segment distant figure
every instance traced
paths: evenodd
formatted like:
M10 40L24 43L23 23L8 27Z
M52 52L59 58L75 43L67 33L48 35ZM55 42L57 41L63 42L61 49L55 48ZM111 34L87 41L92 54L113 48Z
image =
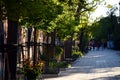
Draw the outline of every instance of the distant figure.
M92 41L92 46L93 50L95 50L96 44L95 45L95 40Z
M96 41L96 46L98 51L101 45L100 41Z
M92 41L90 39L89 44L89 50L93 49L92 48Z
M105 48L103 43L101 43L101 49L103 50Z
M101 45L102 49L105 49L107 45L107 41L104 39L101 40Z
M95 43L95 39L94 41L93 39L89 41L89 50L95 50L96 44Z

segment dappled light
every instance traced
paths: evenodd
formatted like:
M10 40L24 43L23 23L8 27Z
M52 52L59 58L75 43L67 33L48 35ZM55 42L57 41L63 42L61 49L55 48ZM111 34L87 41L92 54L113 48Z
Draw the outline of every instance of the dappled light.
M120 74L119 69L120 71L120 4L119 0L0 0L0 80L41 80L45 79L45 80L49 79L54 80L91 80L108 79L110 80L119 78Z
M119 73L120 67L120 59L118 55L117 57L117 53L120 52L120 51L117 51L105 49L106 50L100 51L91 51L87 53L89 54L87 54L81 58L77 59L70 68L67 68L66 71L62 71L59 73L59 77L58 78L46 79L47 80L63 80L61 79L67 80L69 78L71 80L75 80L79 79L86 80L97 80L101 79L110 80L114 80L114 79L116 80L120 78L119 76L120 72Z

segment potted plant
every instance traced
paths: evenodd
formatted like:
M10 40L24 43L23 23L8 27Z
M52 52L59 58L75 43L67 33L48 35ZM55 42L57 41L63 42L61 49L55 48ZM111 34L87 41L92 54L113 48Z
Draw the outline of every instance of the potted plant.
M25 59L24 63L23 61L23 65L22 69L23 73L27 80L36 80L38 76L42 74L42 70L43 66L44 63L40 61L38 61L34 66L32 60L28 59Z

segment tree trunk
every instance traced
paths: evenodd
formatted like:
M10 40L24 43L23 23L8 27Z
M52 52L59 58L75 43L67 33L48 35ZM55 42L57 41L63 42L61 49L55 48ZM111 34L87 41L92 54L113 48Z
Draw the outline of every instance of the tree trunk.
M65 54L65 58L71 58L72 54L72 38L70 38L66 40L64 44L64 49L65 51L64 50Z
M81 31L79 39L80 40L79 47L80 51L84 52L83 40L84 34L84 28L82 28Z
M16 80L16 72L17 58L17 43L18 29L18 21L16 21L8 20L8 31L7 44L6 48L7 54L6 53L7 59L6 63L5 67L6 65L6 69L7 71L5 73L5 80ZM8 70L7 68L8 65Z
M50 57L53 58L55 54L55 41L56 31L54 30L51 34L51 40L50 53Z
M35 66L37 59L37 45L36 47L37 42L36 29L35 27L34 29L34 52L33 63Z
M4 80L4 27L2 22L0 22L0 52L2 53L1 60L1 65L2 63L1 68L2 66L1 70L2 68L2 74L0 76L2 79L3 80Z
M28 52L27 55L28 53L28 58L30 58L30 46L31 36L32 28L28 28L28 32L27 35L28 33L27 38L27 44Z

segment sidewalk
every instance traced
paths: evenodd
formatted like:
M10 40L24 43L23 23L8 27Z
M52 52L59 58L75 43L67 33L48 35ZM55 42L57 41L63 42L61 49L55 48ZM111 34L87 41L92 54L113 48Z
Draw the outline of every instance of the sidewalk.
M94 51L90 51L83 57L76 60L71 67L66 69L66 71L62 71L59 73L59 77L55 78L49 78L44 80L120 80L120 51L116 51L107 49L104 50Z

